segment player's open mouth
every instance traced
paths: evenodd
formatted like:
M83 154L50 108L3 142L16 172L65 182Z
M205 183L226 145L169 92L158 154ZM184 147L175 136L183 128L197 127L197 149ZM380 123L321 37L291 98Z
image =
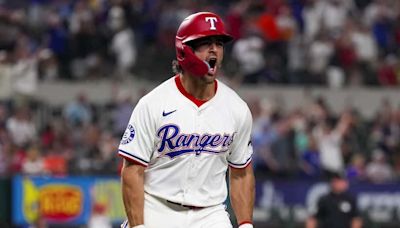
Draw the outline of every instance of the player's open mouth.
M216 64L217 60L216 58L210 58L208 61L208 62L210 66L210 68L214 68Z
M210 66L209 74L214 74L216 69L217 59L215 58L211 58L208 60L209 68Z

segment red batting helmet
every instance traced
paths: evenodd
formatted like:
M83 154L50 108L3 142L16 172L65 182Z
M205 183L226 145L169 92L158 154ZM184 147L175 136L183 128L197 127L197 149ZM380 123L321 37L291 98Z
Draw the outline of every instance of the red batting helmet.
M187 44L192 41L205 37L212 36L219 36L225 43L230 41L234 38L225 31L224 24L221 18L217 15L213 13L209 12L200 12L191 15L184 19L178 29L175 41L177 59L180 66L185 70L190 72L195 75L200 76L204 75L209 71L209 66L207 62L201 60L194 54L192 50Z

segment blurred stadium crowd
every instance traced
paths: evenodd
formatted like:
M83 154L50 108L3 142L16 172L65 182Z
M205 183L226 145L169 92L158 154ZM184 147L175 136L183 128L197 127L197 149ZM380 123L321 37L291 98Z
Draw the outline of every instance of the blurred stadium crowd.
M345 172L350 179L378 183L389 182L400 179L400 107L394 107L390 102L383 102L373 119L365 119L355 110L350 109L339 113L332 112L322 98L317 98L308 104L290 112L283 112L279 103L275 103L270 99L254 97L247 99L254 118L253 134L254 158L254 167L259 175L282 178L312 179L317 180L326 176L333 172ZM102 105L90 103L84 93L79 94L77 98L64 106L51 106L36 101L22 102L17 99L0 103L0 176L9 176L17 173L50 175L85 174L118 174L122 160L116 155L117 148L135 103L128 92L122 91L110 102ZM146 91L140 91L142 96Z
M29 77L36 77L42 80L69 79L79 80L83 79L125 77L130 74L147 78L151 80L162 80L169 76L171 61L175 57L174 38L177 27L186 16L195 11L213 11L222 15L229 31L237 40L227 47L225 75L245 83L318 84L333 86L354 85L374 85L391 86L399 84L400 67L399 58L400 36L400 2L396 0L267 0L261 1L251 0L199 1L177 0L172 1L150 0L52 0L31 0L11 1L1 0L0 5L0 68L9 68L9 74L21 74L22 68L29 72L36 71Z
M121 163L115 152L135 103L124 91L107 104L96 105L88 101L84 93L64 106L51 106L30 98L41 81L73 80L78 81L105 79L119 80L140 77L159 82L169 76L171 62L175 56L174 35L181 20L194 11L214 11L222 15L230 32L237 39L226 48L226 63L222 77L240 84L259 84L320 85L332 87L355 86L394 86L400 84L400 0L256 0L198 1L176 0L172 1L150 0L76 0L32 0L10 1L0 0L0 82L19 94L0 103L0 174L5 176L17 173L62 175L69 174L117 174ZM339 113L332 112L323 99L317 98L310 105L291 112L281 112L279 104L263 98L247 98L254 116L255 170L267 175L291 178L319 178L331 172L344 171L351 178L379 183L400 179L400 108L385 101L373 119L362 119L355 109Z
M336 114L328 107L323 99L317 98L307 105L287 113L281 111L279 105L269 100L260 100L256 99L250 102L254 120L253 133L253 144L255 152L254 166L259 173L267 174L277 177L314 179L315 180L328 177L335 173L343 173L352 181L369 181L373 183L385 183L400 179L400 107L395 108L388 102L383 102L382 106L376 113L375 117L369 120L361 117L357 110L349 109Z

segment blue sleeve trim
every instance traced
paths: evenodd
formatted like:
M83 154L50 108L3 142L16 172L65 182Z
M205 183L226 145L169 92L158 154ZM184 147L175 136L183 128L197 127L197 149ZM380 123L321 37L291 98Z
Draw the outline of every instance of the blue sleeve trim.
M143 159L131 154L132 153L127 152L123 150L119 149L119 154L120 154L125 157L127 157L131 159L135 160L146 165L148 165L149 162Z
M247 166L252 160L252 157L249 157L246 161L246 162L238 164L237 163L233 163L228 161L229 165L235 168L243 168Z

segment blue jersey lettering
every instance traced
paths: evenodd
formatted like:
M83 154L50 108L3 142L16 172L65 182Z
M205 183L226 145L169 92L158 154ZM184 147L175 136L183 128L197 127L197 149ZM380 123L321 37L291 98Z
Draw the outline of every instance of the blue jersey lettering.
M206 153L218 154L223 153L228 151L230 145L232 144L235 133L231 134L224 133L223 135L219 134L211 134L205 133L201 135L196 133L186 134L180 133L179 125L171 124L167 124L158 129L157 135L160 140L157 151L161 154L173 158L180 155L188 153L196 153L197 155L203 152Z

